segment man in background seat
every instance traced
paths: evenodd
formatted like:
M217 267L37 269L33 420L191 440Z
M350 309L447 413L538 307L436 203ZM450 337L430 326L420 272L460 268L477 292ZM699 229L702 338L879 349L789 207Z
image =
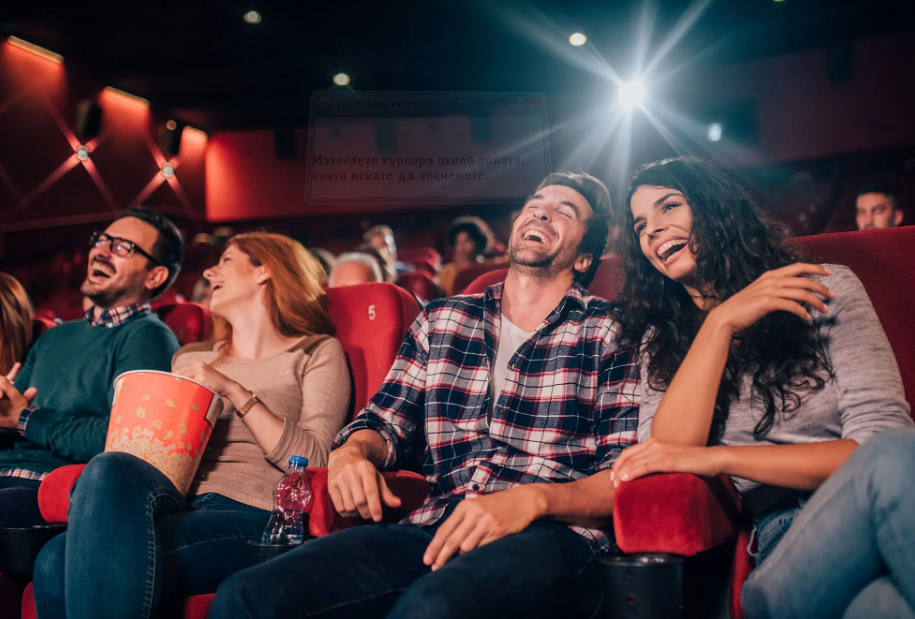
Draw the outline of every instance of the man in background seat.
M0 380L0 429L18 434L11 446L0 451L0 526L17 527L44 524L37 503L38 488L45 475L60 466L87 461L104 450L115 377L124 372L143 369L170 371L171 359L180 346L174 334L151 311L149 302L168 288L179 273L183 257L182 238L173 223L153 210L133 207L123 212L103 233L93 234L86 279L80 290L92 303L82 320L69 322L50 329L35 342L20 370Z
M859 230L880 229L898 227L903 223L903 212L900 205L898 191L892 186L885 184L872 184L864 187L860 190L856 199L856 222Z
M597 179L583 174L558 173L545 178L514 223L510 244L510 267L506 281L477 294L432 301L414 323L385 382L359 417L339 434L329 462L328 489L338 513L375 521L310 541L283 556L233 576L220 587L210 611L210 618L357 617L457 618L461 617L594 616L604 596L596 556L615 546L610 525L614 493L609 468L624 448L634 443L637 426L637 360L633 351L616 348L607 303L585 292L606 242L611 203L606 188ZM378 470L398 468L408 457L411 439L419 431L428 439L423 468L432 489L423 504L399 524L381 524L383 507L398 508L401 500L387 487Z

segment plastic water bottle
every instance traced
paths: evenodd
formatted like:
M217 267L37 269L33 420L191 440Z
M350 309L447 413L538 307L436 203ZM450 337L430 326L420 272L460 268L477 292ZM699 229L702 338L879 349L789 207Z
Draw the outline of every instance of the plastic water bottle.
M312 499L312 492L306 474L308 458L300 456L291 456L289 460L289 471L277 484L275 488L275 506L263 536L262 543L272 545L300 545L304 540L304 514L309 510Z

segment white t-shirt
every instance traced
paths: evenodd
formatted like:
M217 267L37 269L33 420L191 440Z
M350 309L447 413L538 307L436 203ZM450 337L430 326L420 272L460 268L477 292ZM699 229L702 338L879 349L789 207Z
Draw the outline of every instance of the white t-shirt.
M491 385L492 395L489 410L489 416L490 422L496 404L502 391L509 364L515 352L533 335L534 331L524 331L509 321L503 313L501 317L501 329L498 335L498 349L491 375Z

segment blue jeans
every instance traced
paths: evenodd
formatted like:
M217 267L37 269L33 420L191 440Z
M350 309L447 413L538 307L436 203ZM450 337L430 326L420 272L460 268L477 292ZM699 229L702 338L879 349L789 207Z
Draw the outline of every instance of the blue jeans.
M522 531L455 557L434 573L421 560L436 528L394 524L371 524L351 528L311 541L280 557L230 577L220 586L209 614L209 619L282 619L289 617L349 618L370 619L383 617L444 619L526 617L594 617L603 598L597 556L585 539L561 524L539 520Z
M40 481L9 477L1 477L0 482L0 527L23 527L48 524L40 514L37 497Z
M915 618L915 513L915 486L910 479L915 466L915 431L906 430L878 435L859 448L820 488L797 515L793 524L765 561L752 573L742 592L742 607L747 618L810 619L842 617L846 619Z
M246 541L260 538L271 513L215 494L205 494L185 501L169 479L152 466L129 454L108 452L91 459L72 490L68 531L52 539L39 554L34 572L34 592L38 615L41 619L148 618L187 595L214 592L226 577L248 566Z

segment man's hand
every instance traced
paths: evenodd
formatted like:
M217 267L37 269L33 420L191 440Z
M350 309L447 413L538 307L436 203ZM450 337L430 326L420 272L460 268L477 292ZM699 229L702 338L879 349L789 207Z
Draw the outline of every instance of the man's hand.
M380 522L382 518L383 505L394 508L400 507L401 501L387 486L381 474L358 446L345 445L330 453L328 464L328 491L337 512L342 516L353 517L358 515L365 519Z
M21 395L12 383L22 364L16 363L8 374L4 377L0 377L0 428L7 429L16 429L22 412L27 408L36 395L38 390L34 387L29 388Z
M654 438L625 449L613 465L611 476L615 487L622 483L655 473L691 473L703 476L714 476L723 472L714 448L703 447L678 443Z
M479 497L462 500L448 519L440 526L425 553L423 560L434 571L440 568L457 552L465 553L508 535L520 532L546 512L546 501L535 484L521 486Z

